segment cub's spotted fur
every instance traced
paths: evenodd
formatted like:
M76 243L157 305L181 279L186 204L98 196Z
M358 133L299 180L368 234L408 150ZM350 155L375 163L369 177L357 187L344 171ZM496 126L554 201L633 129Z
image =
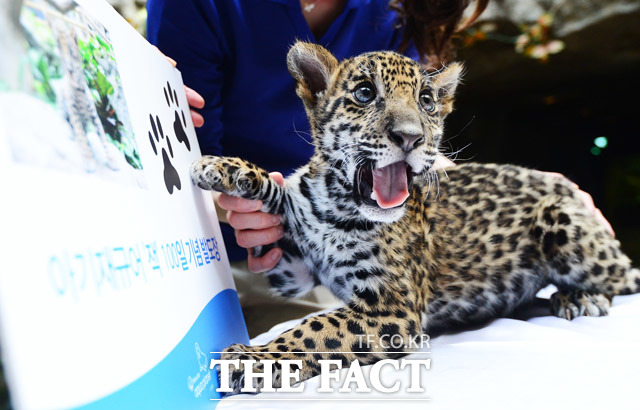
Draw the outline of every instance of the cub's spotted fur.
M285 251L281 262L267 274L274 292L287 297L301 296L320 283L331 289L346 305L330 313L308 319L265 346L232 345L222 359L303 359L302 380L318 374L318 359L342 359L345 366L355 359L367 364L390 356L382 345L363 346L358 335L396 335L406 341L419 334L458 325L479 322L508 313L533 298L537 291L551 282L561 289L551 298L553 314L569 319L582 315L606 316L612 296L640 291L640 271L630 268L630 260L574 193L569 181L511 165L465 164L448 170L448 176L431 170L443 132L443 119L450 113L461 66L455 63L439 73L429 74L409 58L390 52L368 53L339 63L328 51L314 44L296 43L288 54L288 65L306 109L314 136L315 152L310 162L287 179L284 188L274 182L264 170L237 158L204 157L192 166L193 181L203 188L263 201L263 211L280 214L287 234L276 244ZM236 371L229 376L235 393L243 386L242 372ZM274 385L279 386L280 372L274 372Z

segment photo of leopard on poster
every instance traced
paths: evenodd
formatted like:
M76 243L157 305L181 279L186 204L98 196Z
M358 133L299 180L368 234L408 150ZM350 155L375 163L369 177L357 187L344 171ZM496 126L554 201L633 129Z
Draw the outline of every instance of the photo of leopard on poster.
M142 187L146 186L139 151L131 124L127 103L124 97L118 66L109 32L100 22L90 17L73 1L62 1L29 0L25 2L20 14L20 27L24 40L23 59L19 68L20 88L27 94L13 97L18 103L5 96L5 109L11 112L14 119L10 142L14 158L26 164L71 172L88 173L103 178ZM35 124L27 119L19 121L27 112L36 113L41 120ZM16 64L14 59L6 59L1 64ZM27 111L22 109L26 104L34 108Z
M97 20L89 16L75 1L31 0L25 2L21 10L19 31L25 46L19 64L19 89L21 94L3 93L0 103L6 116L15 119L7 123L11 149L14 160L30 165L78 173L84 173L142 188L147 188L140 151L131 122L129 108L124 92L118 62L109 31ZM148 128L149 142L145 143L161 161L163 181L169 194L183 186L172 161L175 156L174 149L192 150L185 130L190 125L185 114L185 101L181 107L175 88L168 81L154 91L155 98L167 104L155 112L149 113ZM16 58L0 60L0 65L16 64ZM35 113L42 120L35 122L24 117Z

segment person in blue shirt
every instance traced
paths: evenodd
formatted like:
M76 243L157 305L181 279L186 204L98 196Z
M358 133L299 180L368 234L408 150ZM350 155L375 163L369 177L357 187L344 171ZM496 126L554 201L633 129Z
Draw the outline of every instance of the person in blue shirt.
M271 171L274 178L282 183L283 177L308 161L312 153L308 123L302 103L295 93L295 84L287 70L286 55L290 46L298 39L320 44L333 53L339 60L374 50L395 50L435 68L452 58L450 39L455 30L472 23L486 7L488 0L479 0L472 15L463 23L463 13L470 0L291 0L148 0L148 39L166 55L176 60L185 83L203 96L205 103L192 91L188 90L190 101L201 110L193 115L202 154L241 157ZM220 220L231 225L222 224L225 246L232 261L248 259L248 269L253 272L266 271L275 266L283 253L276 247L261 257L256 257L242 249L273 243L283 235L279 216L260 213L261 203L223 195L215 196L217 206L228 212L219 212ZM585 202L608 224L595 207L588 194L580 192L586 196Z

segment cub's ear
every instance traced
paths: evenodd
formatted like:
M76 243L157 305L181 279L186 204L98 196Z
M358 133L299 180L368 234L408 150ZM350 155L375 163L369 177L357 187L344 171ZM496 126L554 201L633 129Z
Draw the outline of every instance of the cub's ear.
M461 63L456 63L451 64L443 69L442 71L435 75L434 82L437 92L438 98L442 105L441 116L444 117L453 111L454 96L457 86L460 81L464 67Z
M330 77L337 67L338 63L337 59L327 50L323 47L315 44L298 41L292 47L288 53L287 60L288 70L297 83L297 93L304 103L313 105L316 101L317 95L327 89Z

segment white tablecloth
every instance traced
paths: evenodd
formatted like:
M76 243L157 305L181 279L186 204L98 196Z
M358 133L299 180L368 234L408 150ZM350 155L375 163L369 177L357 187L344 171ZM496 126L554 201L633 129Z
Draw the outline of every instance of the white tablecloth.
M480 328L439 336L432 339L428 353L416 353L406 358L431 358L431 370L422 370L421 377L425 393L400 392L391 394L375 393L316 393L320 381L317 377L306 382L304 393L269 393L234 396L220 402L219 409L313 409L346 408L351 410L400 408L407 409L640 409L640 295L615 296L609 317L582 317L569 321L550 316L538 316L527 320L509 319L498 319ZM409 386L409 369L395 370L388 366L383 368L382 381L389 386L399 379L402 386ZM280 324L252 340L252 344L262 344L274 339L283 331L295 326L300 319ZM549 292L544 290L538 296L548 296Z

